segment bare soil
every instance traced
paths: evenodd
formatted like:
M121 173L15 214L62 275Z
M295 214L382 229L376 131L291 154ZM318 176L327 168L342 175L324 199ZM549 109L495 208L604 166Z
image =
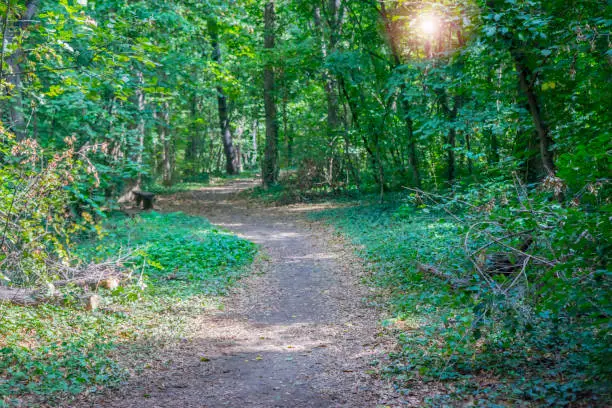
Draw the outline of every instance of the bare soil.
M156 352L158 363L132 379L119 390L88 402L87 406L114 407L370 407L401 405L391 385L379 375L378 368L383 366L394 341L379 324L383 312L367 302L377 293L360 282L364 276L363 264L337 234L323 226L307 222L305 214L316 209L316 205L299 205L280 207L261 207L238 197L239 192L254 186L255 181L233 181L224 186L210 187L160 198L157 204L163 211L180 211L206 217L212 222L260 245L266 257L258 262L257 271L244 279L225 301L223 310L203 310L194 321L190 338L165 347Z

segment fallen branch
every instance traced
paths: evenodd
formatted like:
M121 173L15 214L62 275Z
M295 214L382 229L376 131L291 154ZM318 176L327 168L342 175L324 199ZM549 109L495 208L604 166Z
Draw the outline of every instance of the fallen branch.
M417 262L417 270L422 273L432 275L437 277L445 281L451 285L455 289L467 286L469 284L469 280L465 279L458 279L447 274L441 271L434 266Z

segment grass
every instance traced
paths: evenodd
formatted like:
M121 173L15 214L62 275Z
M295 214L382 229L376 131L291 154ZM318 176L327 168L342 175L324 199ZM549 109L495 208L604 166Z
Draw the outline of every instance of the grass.
M77 250L78 256L86 262L108 259L131 250L135 252L126 267L133 269L136 278L133 284L103 293L103 306L96 311L88 312L67 306L44 305L33 308L18 307L5 304L0 306L0 406L26 405L41 400L50 403L68 400L71 395L96 391L100 388L117 385L128 376L129 370L146 365L147 355L163 344L184 335L189 320L203 309L218 306L218 298L245 273L256 252L255 245L216 228L203 218L185 215L181 213L165 214L149 213L136 218L115 216L104 225L102 237L84 241Z

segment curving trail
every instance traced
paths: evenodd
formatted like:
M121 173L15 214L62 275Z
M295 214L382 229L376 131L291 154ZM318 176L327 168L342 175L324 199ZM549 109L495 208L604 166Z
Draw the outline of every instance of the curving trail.
M196 331L190 344L164 348L162 359L173 361L165 368L146 371L112 396L96 400L93 406L112 407L360 407L395 406L391 386L372 374L371 362L376 359L383 360L392 342L382 332L380 311L366 305L365 299L374 293L360 283L361 263L332 231L304 221L304 214L313 209L313 205L266 208L255 207L237 197L237 193L254 185L255 181L234 181L224 186L206 188L160 199L158 205L165 211L179 211L204 216L211 221L261 245L270 258L261 265L264 272L245 278L227 300L223 311L205 311L195 322ZM201 361L198 356L207 356L208 361Z

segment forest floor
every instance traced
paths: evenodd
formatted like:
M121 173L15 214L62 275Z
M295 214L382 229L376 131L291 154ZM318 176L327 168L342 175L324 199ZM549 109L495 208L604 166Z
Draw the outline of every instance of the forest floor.
M366 273L354 252L331 228L307 221L308 212L322 209L320 205L295 205L280 207L263 207L241 198L239 192L256 186L253 180L233 180L222 186L212 186L160 198L157 204L163 212L178 211L206 217L212 222L260 245L264 254L252 275L242 280L225 301L222 310L204 311L192 320L190 337L161 348L147 370L131 379L121 388L100 396L87 405L106 407L369 407L400 405L391 385L378 374L396 341L380 324L385 310L374 306L377 291L362 284Z

